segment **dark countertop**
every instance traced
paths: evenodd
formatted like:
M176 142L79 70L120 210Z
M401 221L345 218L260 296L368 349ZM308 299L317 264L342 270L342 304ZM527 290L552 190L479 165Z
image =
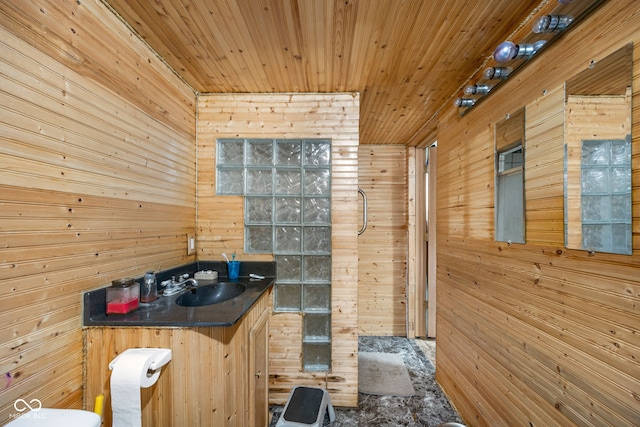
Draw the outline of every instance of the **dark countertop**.
M106 314L106 287L83 293L83 326L186 327L193 327L230 326L236 323L273 284L276 276L276 267L275 262L242 262L240 268L240 277L236 281L246 286L246 290L239 296L223 302L207 306L191 307L179 306L175 301L183 292L169 296L160 296L157 300L150 303L140 303L139 308L132 312L125 314ZM229 281L226 274L226 266L225 262L200 261L156 273L158 283L175 276L187 273L192 277L195 272L202 270L213 270L218 272L218 282ZM266 277L260 280L252 279L248 277L250 273L261 275ZM198 286L204 286L215 283L215 281L201 280ZM140 282L142 278L135 279Z

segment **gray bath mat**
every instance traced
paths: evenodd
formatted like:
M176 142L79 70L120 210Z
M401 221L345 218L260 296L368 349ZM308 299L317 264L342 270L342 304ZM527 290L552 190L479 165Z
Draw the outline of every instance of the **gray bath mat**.
M411 396L416 394L401 355L394 353L358 352L359 374L359 381L358 388L361 393L376 395L403 396Z

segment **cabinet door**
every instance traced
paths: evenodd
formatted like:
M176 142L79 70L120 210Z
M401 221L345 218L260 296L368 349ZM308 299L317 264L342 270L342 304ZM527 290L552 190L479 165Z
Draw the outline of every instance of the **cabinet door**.
M268 385L268 322L270 310L266 308L250 331L249 344L249 366L251 367L253 375L249 378L250 384L249 391L250 395L249 404L249 421L251 426L258 427L265 427L269 425Z

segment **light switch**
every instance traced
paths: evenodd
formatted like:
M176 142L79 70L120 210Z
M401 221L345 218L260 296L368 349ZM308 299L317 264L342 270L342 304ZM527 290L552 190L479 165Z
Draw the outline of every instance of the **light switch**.
M192 234L188 234L187 237L187 255L192 255L195 251L195 236Z

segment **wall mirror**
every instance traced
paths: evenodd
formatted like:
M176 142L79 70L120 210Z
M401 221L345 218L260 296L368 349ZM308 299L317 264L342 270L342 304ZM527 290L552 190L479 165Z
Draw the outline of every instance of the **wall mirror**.
M631 148L632 58L633 44L628 44L604 59L593 61L587 69L565 83L565 247L600 252L632 254Z
M502 241L520 243L525 243L524 196L524 137L525 111L524 107L496 124L495 133L495 223L496 241Z

